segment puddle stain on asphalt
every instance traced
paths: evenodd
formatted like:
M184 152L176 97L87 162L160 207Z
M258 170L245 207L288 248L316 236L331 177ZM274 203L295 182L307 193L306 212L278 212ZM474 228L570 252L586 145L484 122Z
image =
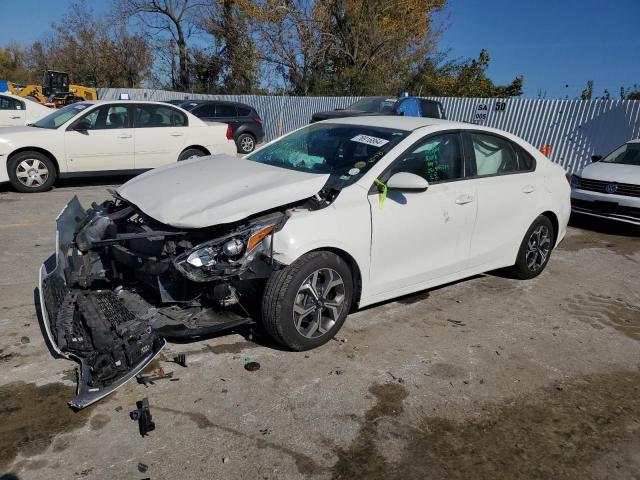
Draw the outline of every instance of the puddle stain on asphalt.
M578 252L584 249L592 249L599 248L608 250L618 255L629 257L640 252L640 238L630 235L626 236L616 235L611 235L585 230L580 230L579 233L574 232L566 236L558 246L559 250Z
M290 457L293 459L299 472L305 476L321 474L329 469L318 464L313 457L295 451L289 448L264 439L252 436L233 428L217 424L213 422L205 415L199 412L185 411L164 407L152 406L152 410L157 410L179 415L185 416L195 423L198 428L203 429L211 428L220 430L237 436L241 436L249 440L255 441L258 448L270 448Z
M68 407L67 401L75 395L75 388L61 383L55 383L38 386L32 383L14 382L0 387L0 472L11 463L18 453L28 457L44 452L52 442L56 435L74 430L84 425L91 416L91 408L75 412Z
M390 384L374 384L368 391L376 397L376 404L366 412L361 428L355 440L347 449L335 449L338 460L332 469L333 479L363 479L384 478L387 474L379 476L390 469L383 454L379 450L376 444L377 433L379 420L386 417L394 417L400 415L403 411L403 401L408 395L407 391L402 385L388 383Z
M398 461L388 461L376 446L376 439L386 437L378 429L375 419L401 410L403 396L397 393L384 401L377 395L378 403L369 411L355 441L346 449L337 451L338 460L333 469L333 479L368 480L383 480L412 478L437 479L553 478L557 479L590 478L591 463L612 454L619 478L629 478L639 467L625 463L625 447L640 443L640 372L618 372L610 374L586 376L568 383L544 388L503 405L487 406L482 409L483 416L459 422L439 417L424 417L412 427L395 429L401 437L402 452Z
M640 305L635 305L622 298L616 298L591 293L584 295L577 295L566 300L563 304L563 309L580 320L588 323L595 328L599 328L603 324L611 327L630 338L640 341Z

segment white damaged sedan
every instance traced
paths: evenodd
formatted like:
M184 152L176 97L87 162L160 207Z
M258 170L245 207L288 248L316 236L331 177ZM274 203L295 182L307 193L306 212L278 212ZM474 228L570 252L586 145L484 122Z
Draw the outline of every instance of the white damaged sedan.
M136 374L161 350L167 338L195 338L258 321L275 340L295 351L318 347L334 337L352 310L498 268L510 267L515 276L525 279L536 277L546 266L553 249L564 236L570 212L569 187L563 170L521 139L494 129L433 119L382 116L339 119L309 125L271 143L240 160L223 155L190 160L142 174L113 192L113 198L85 211L75 197L58 217L58 239L55 265L42 267L40 280L41 310L47 337L54 350L81 363L77 397L70 403L79 409L110 393Z

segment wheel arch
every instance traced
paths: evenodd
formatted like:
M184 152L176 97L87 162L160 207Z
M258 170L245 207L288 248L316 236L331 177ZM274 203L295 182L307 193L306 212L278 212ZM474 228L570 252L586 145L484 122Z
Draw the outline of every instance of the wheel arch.
M200 145L192 145L186 147L181 150L180 155L185 152L185 151L190 149L194 149L202 151L205 155L209 155L211 154L208 149Z
M550 221L553 227L554 233L553 243L554 247L555 248L559 233L559 221L558 217L553 211L549 210L546 211L542 213L541 212L541 216L547 217Z
M327 251L335 254L348 264L352 272L353 290L353 300L351 308L351 311L356 310L361 298L362 288L362 275L360 267L354 257L346 251L336 247L319 247L304 253L306 254L321 251Z
M16 155L28 151L34 151L42 154L46 156L53 162L56 172L56 177L60 177L60 166L56 158L52 153L45 149L38 147L33 147L29 146L27 147L22 147L15 150L8 155L6 165L7 173L9 173L9 161Z

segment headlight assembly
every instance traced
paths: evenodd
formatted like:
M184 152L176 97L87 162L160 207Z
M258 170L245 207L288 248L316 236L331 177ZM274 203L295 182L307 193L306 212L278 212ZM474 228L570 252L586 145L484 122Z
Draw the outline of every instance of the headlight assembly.
M277 228L281 223L281 219L272 223L263 223L232 234L197 245L190 251L177 257L174 261L175 267L188 278L194 281L204 282L217 278L222 278L240 274L247 268L249 263L260 253L265 251L265 239L275 232Z

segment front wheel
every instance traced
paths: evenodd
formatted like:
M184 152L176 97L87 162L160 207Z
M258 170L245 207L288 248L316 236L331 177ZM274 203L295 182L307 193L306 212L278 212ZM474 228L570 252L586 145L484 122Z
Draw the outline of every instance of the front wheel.
M262 308L262 318L265 329L278 342L295 351L308 350L322 345L334 337L343 324L350 309L353 296L353 284L351 270L344 260L331 252L323 251L316 251L303 256L290 265L273 273L268 281L263 295Z
M533 223L528 230L520 246L518 253L516 262L511 269L512 273L518 278L523 279L530 279L539 275L545 268L549 260L554 244L555 235L553 226L550 220L545 216L540 215Z
M35 151L25 151L12 156L8 163L8 172L10 182L15 189L21 192L28 193L42 192L48 189L54 184L56 177L56 170L52 160L42 153Z

